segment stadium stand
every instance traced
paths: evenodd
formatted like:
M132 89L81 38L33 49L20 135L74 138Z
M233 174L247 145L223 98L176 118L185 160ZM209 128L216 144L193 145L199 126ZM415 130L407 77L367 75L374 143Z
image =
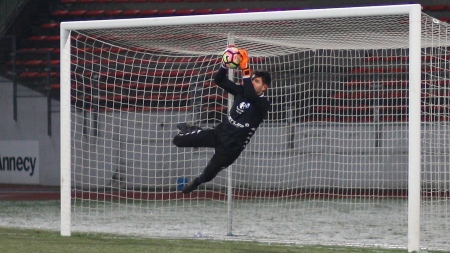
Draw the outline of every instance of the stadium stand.
M31 83L31 88L40 79L47 84L36 86L50 88L55 98L59 97L59 21L122 18L174 16L179 15L197 15L271 11L280 10L289 10L305 8L305 1L243 0L54 0L52 7L48 6L48 11L20 46L17 54L27 55L27 59L19 59L14 63L8 60L7 67L15 63L18 68L18 78L22 81ZM373 120L373 110L367 106L374 104L374 98L381 99L380 110L383 115L382 120L398 120L395 115L403 115L407 102L404 91L408 85L406 78L408 56L391 54L393 55L367 56L361 66L356 65L348 70L348 79L341 83L340 89L330 94L316 94L308 100L312 107L312 118L325 118L331 121L368 121ZM390 77L385 80L379 80L378 85L383 86L395 86L399 91L391 94L379 94L375 96L374 90L368 91L374 85L373 81L364 80L376 73ZM450 21L450 5L440 4L433 5L427 4L423 9L435 15L442 21ZM206 95L205 99L218 101L209 110L222 113L226 107L226 97ZM180 91L179 96L175 97L164 97L163 100L186 98L186 84L174 84L163 89L174 89ZM139 75L147 73L105 73L99 72L100 79L108 75L117 76L132 75L135 80L143 79ZM109 47L88 49L95 53L110 52L119 54L123 53L120 48ZM133 87L143 91L155 86L147 83L141 84L124 84L123 90ZM121 97L114 97L114 101L126 101L126 110L136 103L136 99L130 99L125 95ZM116 64L143 64L143 62L132 62L128 59L119 59ZM378 68L377 63L381 61L393 63L391 68ZM162 76L175 77L184 70L176 72L160 72ZM117 85L107 83L98 88L101 90L107 90ZM190 64L184 59L171 59L176 64ZM89 91L92 87L82 87L73 83L73 90L85 88ZM156 99L156 97L146 97L144 91L140 99ZM422 60L426 63L434 60L424 56ZM448 81L443 81L434 85L448 85ZM44 59L43 54L50 54L50 59ZM110 64L105 59L98 64ZM424 66L425 71L432 69L428 66ZM339 118L335 115L347 115ZM85 78L85 74L77 78ZM80 103L80 97L75 100ZM168 103L156 103L159 105ZM433 66L434 70L439 67ZM324 97L329 99L318 99Z

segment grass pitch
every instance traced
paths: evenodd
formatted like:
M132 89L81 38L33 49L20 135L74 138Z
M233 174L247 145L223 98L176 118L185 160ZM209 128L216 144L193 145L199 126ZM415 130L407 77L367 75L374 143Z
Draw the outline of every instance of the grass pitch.
M355 252L374 253L404 253L408 251L404 250L394 250L375 248L359 248L345 247L323 246L306 246L243 242L227 241L217 241L209 239L193 239L179 240L157 239L128 238L124 237L110 237L75 234L70 237L63 237L57 232L52 232L32 229L0 228L0 252L17 253L45 253L59 252L74 253L98 253L102 252L107 253L125 252L174 253L285 253L334 253L338 252L343 253Z

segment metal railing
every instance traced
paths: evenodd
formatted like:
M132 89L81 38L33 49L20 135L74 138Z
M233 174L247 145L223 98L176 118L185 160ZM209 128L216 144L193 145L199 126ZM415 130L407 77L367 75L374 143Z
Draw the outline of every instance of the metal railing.
M16 122L18 118L18 98L43 97L47 97L47 118L48 130L47 132L48 136L52 136L52 113L57 111L53 111L52 106L51 74L54 67L51 66L52 52L49 50L28 50L16 51L16 40L15 36L3 36L2 41L7 42L8 46L2 49L2 60L7 64L2 67L7 67L5 74L10 78L13 85L13 117ZM42 59L42 63L37 67L39 72L43 74L37 79L33 79L33 83L28 83L24 80L23 85L33 90L38 92L38 94L34 93L26 92L23 89L19 90L20 74L28 71L28 67L25 67L19 63L20 59L28 59L31 55L31 58L38 58Z
M5 33L7 29L16 16L17 15L28 0L0 0L0 37L2 37Z

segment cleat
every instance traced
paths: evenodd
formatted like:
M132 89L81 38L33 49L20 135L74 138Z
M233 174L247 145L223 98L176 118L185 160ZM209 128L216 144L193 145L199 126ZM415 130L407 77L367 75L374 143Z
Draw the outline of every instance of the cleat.
M187 194L190 193L198 188L201 183L197 183L195 179L191 181L183 187L182 192L183 194Z
M177 125L177 127L182 133L186 133L191 132L198 130L202 130L202 128L191 124L189 123L181 123Z

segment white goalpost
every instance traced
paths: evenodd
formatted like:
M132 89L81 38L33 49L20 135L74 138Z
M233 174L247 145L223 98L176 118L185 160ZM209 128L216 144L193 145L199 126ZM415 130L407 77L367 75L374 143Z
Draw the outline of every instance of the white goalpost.
M114 20L61 22L61 235L70 236L72 232L107 233L145 237L182 238L200 237L227 240L245 240L337 245L396 247L418 252L422 249L450 249L447 236L450 232L450 112L448 95L450 91L450 26L421 12L421 5L406 5L346 8ZM269 70L273 81L267 95L271 105L270 113L237 161L213 180L191 194L183 195L179 189L203 170L213 153L213 149L201 148L189 149L177 148L171 143L178 123L192 122L199 126L212 127L225 118L233 98L214 84L213 78L220 65L220 54L231 42L248 50L251 68ZM239 83L241 79L239 71L229 71L229 78Z

